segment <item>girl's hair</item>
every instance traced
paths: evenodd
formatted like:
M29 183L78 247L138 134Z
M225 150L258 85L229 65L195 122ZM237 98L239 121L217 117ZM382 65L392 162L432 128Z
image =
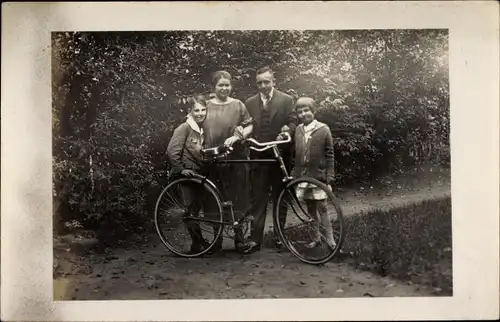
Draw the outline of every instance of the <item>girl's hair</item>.
M298 98L295 104L295 110L296 110L300 107L308 106L313 114L316 113L316 104L315 100L309 97L302 97Z
M212 77L212 85L214 88L221 79L228 79L231 83L232 79L231 75L229 72L222 70L215 72Z
M188 108L188 111L190 111L195 107L196 103L201 104L201 105L206 107L206 105L207 99L205 95L201 94L197 94L197 95L192 96L187 99Z

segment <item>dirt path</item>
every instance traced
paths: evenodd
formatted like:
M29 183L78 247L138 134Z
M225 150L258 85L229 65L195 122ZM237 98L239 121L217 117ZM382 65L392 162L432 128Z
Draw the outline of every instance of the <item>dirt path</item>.
M185 259L172 256L155 236L151 238L148 245L126 250L116 250L107 255L95 255L84 257L78 257L63 249L55 250L58 268L58 276L54 281L54 300L67 300L182 299L272 298L333 297L352 297L371 296L375 297L406 296L427 296L435 294L433 290L424 286L410 284L367 272L356 270L337 259L319 267L301 263L288 252L269 249L250 255L239 255L230 250L232 244L228 241L225 245L226 250L216 255L199 259ZM443 196L450 195L450 183L449 174L440 172L431 172L427 172L405 177L381 181L377 185L336 191L342 201L346 215L368 211L375 208L387 208ZM271 228L271 221L267 222L266 227Z

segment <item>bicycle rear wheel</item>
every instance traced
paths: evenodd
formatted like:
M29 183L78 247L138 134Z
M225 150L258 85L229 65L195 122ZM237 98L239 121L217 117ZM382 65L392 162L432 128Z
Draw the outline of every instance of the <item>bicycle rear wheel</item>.
M200 179L194 178L180 178L167 185L160 195L156 203L154 217L155 226L158 234L162 242L170 251L179 256L184 257L197 257L206 253L211 250L221 236L223 225L223 218L222 205L217 191L207 183L203 183Z
M313 264L322 264L333 258L341 248L345 238L345 227L343 213L338 201L327 185L313 178L303 177L290 181L280 193L274 212L274 223L283 243L297 258L306 263ZM282 216L278 214L281 208Z

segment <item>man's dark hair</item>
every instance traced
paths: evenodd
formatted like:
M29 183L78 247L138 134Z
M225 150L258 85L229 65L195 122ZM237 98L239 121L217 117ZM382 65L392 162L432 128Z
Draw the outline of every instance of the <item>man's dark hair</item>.
M274 73L272 69L268 66L264 66L264 67L259 68L256 73L256 75L258 75L268 72L270 72L273 77L274 77Z

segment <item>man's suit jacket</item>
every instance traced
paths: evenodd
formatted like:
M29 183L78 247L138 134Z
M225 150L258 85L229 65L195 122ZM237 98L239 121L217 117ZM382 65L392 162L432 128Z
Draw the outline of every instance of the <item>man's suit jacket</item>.
M293 140L296 127L298 124L297 116L294 109L294 103L292 97L280 91L275 88L273 95L268 105L268 109L270 109L271 121L271 127L276 138L280 132L281 134L281 128L286 125L290 128L289 132ZM263 110L263 103L260 97L260 94L256 94L245 101L245 105L248 111L254 120L254 127L253 132L258 134L261 124L261 114ZM283 147L283 155L285 163L289 165L291 161L290 159L293 145L291 144L286 147Z

